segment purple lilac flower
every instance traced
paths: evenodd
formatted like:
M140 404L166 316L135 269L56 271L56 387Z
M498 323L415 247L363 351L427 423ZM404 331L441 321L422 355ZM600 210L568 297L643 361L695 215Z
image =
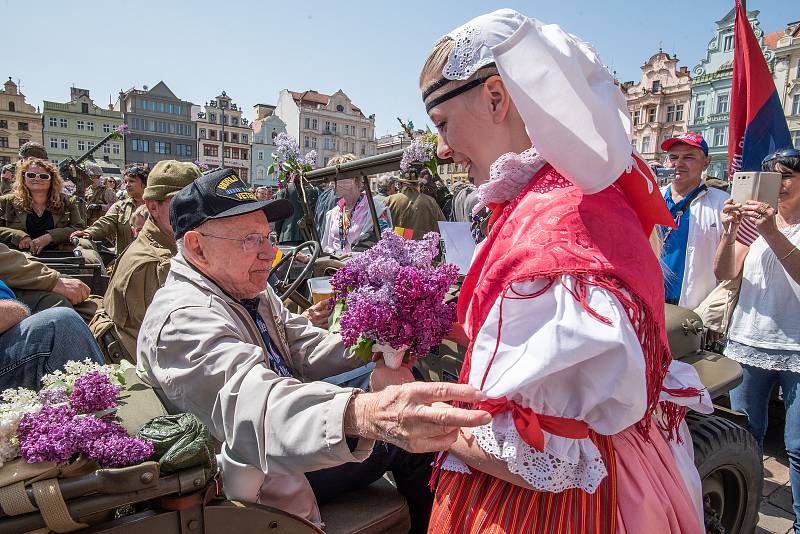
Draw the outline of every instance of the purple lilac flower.
M317 157L317 152L316 150L312 150L305 154L305 155L303 159L303 163L307 165L314 166L316 165Z
M276 147L275 151L278 163L282 163L286 161L292 160L296 161L300 159L300 151L298 142L290 135L286 133L279 133L275 138L274 143Z
M115 128L114 131L119 134L123 135L127 134L130 128L127 124L121 124Z
M28 463L45 462L62 462L71 459L81 438L72 422L76 415L75 410L68 404L55 406L45 405L39 412L26 414L21 419L17 430L20 444L20 454Z
M424 137L416 137L408 147L404 149L400 165L401 171L405 172L409 170L414 162L424 163L432 159L435 155L435 146L429 140Z
M88 458L95 461L103 467L123 467L139 463L150 457L153 452L153 443L129 436L122 426L110 420L88 416L75 418L76 431L81 437L78 450Z
M69 398L72 405L78 413L91 413L115 407L117 395L120 391L120 387L112 384L106 375L96 371L87 374L77 379L72 393Z
M45 388L39 391L37 397L42 404L58 404L67 402L69 400L69 396L67 395L66 388L62 387L54 387L50 388Z

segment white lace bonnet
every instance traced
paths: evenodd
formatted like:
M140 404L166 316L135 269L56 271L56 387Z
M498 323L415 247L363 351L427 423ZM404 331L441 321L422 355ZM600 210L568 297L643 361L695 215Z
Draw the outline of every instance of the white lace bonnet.
M501 9L491 13L477 17L446 35L455 42L442 71L443 78L424 94L425 99L452 80L465 80L487 65L494 63L525 124L529 137L539 153L556 169L587 193L600 191L615 181L632 163L632 148L630 142L630 117L625 100L612 75L602 63L591 45L564 31L557 25L548 25L510 9ZM429 101L446 99L458 93L458 88Z

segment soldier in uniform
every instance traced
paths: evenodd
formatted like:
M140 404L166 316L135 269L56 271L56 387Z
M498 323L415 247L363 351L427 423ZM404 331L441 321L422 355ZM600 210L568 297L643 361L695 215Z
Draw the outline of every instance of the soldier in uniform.
M86 189L85 196L87 207L87 225L90 225L106 213L113 203L116 201L115 192L108 189L101 179L102 171L101 167L97 164L93 162L86 162L84 166L86 174L91 177L91 185Z
M11 163L2 166L2 175L0 179L0 195L4 195L11 192L12 187L14 178L15 168L15 164Z
M131 222L134 211L144 202L142 196L147 185L149 171L146 167L135 165L125 169L124 179L127 197L113 204L106 214L101 217L85 230L74 232L71 237L76 238L89 239L93 241L104 240L116 243L116 252L119 257L133 240L131 228ZM85 241L80 244L84 247L92 246Z
M42 144L34 141L28 141L20 147L19 154L20 159L23 160L29 158L34 158L48 160L48 153Z
M438 232L438 221L446 220L442 211L432 197L419 192L418 187L418 179L416 171L410 170L399 178L400 192L387 197L386 204L389 208L394 226L413 230L413 240L421 240L427 232Z
M89 326L102 347L108 350L107 335L112 328L127 353L126 357L132 361L136 353L136 341L145 313L156 291L164 284L169 270L171 257L176 253L175 239L169 220L169 209L172 196L185 186L193 182L200 174L198 167L191 163L184 163L172 160L164 160L155 165L150 174L143 198L150 215L138 236L118 260L114 273L104 297L104 309L100 309Z

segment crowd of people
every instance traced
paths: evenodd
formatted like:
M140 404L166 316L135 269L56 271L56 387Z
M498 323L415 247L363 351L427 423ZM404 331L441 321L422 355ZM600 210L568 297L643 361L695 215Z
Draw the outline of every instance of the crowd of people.
M753 201L738 203L703 179L710 160L703 136L688 131L661 144L674 178L660 190L627 141L625 104L591 46L559 29L505 9L471 20L436 43L419 76L423 102L438 133L437 155L467 166L475 182L446 185L423 169L377 178L373 201L380 231L391 228L410 239L420 239L444 220L470 223L477 248L459 296L458 319L448 337L467 349L459 384L418 382L408 367L369 366L369 384L355 387L350 372L364 365L327 327L331 307L324 301L297 315L289 311L268 283L278 246L298 245L317 233L323 252L343 259L378 241L361 179L338 179L318 187L250 188L230 168L202 172L193 164L170 160L125 168L122 199L95 163L83 166L92 183L81 200L65 191L63 178L40 145L23 147L20 162L2 169L0 207L0 388L37 386L39 377L74 359L108 360L111 349L136 364L139 376L156 391L169 411L195 413L218 441L227 497L275 506L322 525L318 506L347 490L369 485L389 470L409 506L413 532L642 532L687 533L704 532L702 490L683 413L688 408L708 414L711 402L693 367L671 359L664 327L665 303L696 310L706 323L708 340L743 367L743 380L730 394L732 408L746 414L750 431L762 447L771 392L779 384L785 408L785 439L796 518L800 518L800 185L800 151L786 147L765 158L762 170L781 173L782 183L777 205ZM116 258L105 295L91 296L85 283L57 272L37 259L46 251L72 253L76 245L88 263L100 262L99 248L113 249ZM578 65L586 77L555 76ZM330 161L343 166L356 157L346 153ZM547 95L558 95L560 105L545 105Z

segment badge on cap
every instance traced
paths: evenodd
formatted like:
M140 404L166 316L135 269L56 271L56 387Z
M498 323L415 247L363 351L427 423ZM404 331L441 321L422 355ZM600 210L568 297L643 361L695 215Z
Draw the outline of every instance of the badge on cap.
M215 190L216 195L221 197L239 201L256 201L257 199L254 193L240 180L238 176L234 174L230 174L221 179L217 184Z

